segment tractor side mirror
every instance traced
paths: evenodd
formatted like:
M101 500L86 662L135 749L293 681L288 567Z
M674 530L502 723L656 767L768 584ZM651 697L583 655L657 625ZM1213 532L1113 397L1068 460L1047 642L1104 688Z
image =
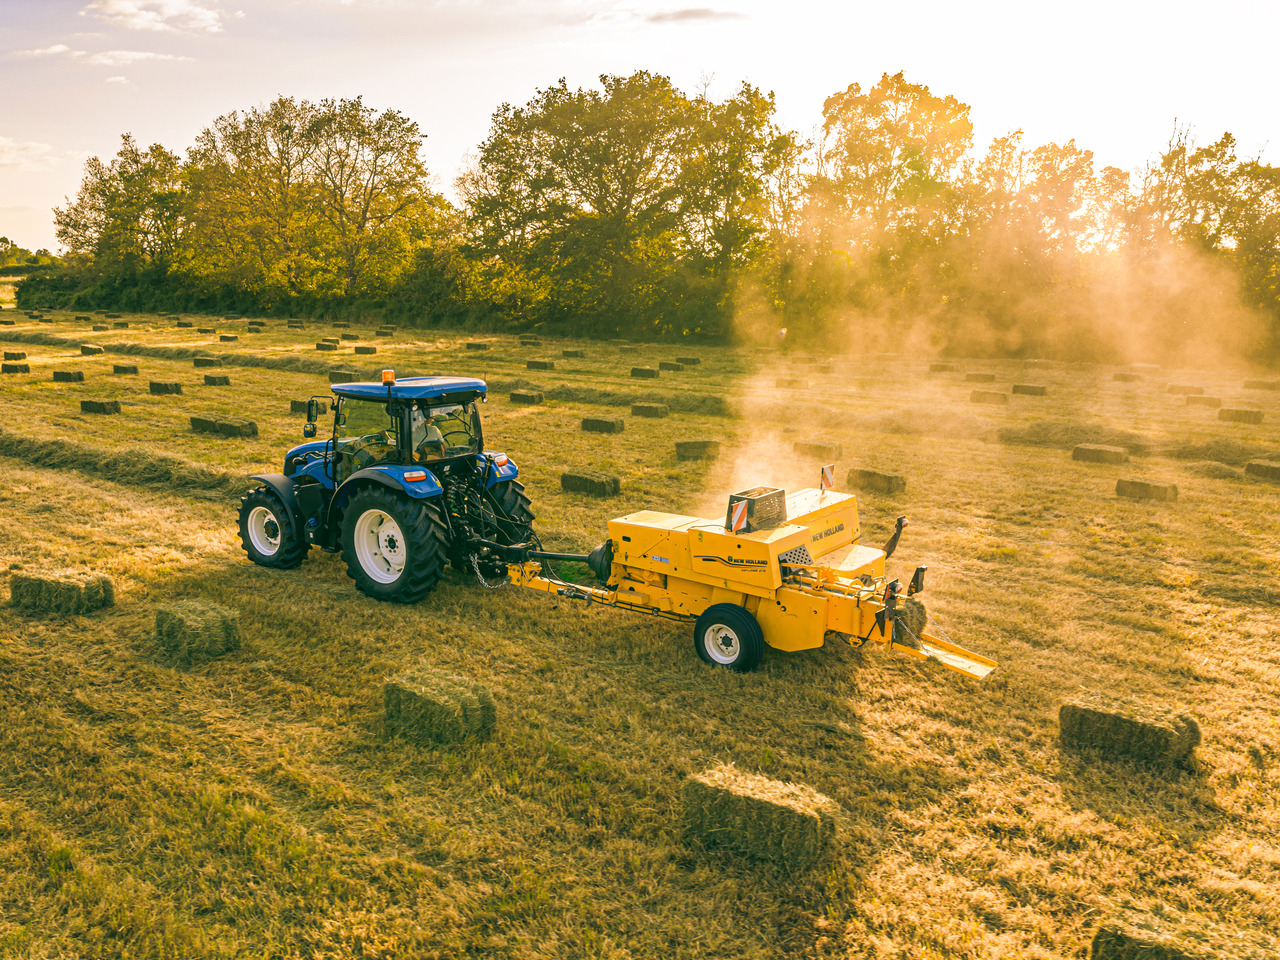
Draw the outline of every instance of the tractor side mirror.
M317 434L317 428L314 422L304 424L303 433L304 438L311 439L315 438Z
M318 419L320 412L320 405L318 400L312 398L307 401L307 407L306 416L308 424L314 425ZM314 429L311 434L314 435Z

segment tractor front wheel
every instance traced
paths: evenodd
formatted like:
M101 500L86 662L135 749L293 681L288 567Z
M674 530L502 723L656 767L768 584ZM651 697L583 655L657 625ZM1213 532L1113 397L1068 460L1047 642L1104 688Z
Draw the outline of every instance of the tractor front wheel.
M369 488L355 494L344 510L342 548L348 574L365 594L380 600L403 603L417 602L432 590L443 576L446 553L444 528L436 505L432 501L413 499L384 488Z
M694 643L697 654L705 663L724 667L739 672L748 672L758 665L763 655L765 644L761 627L753 615L737 604L721 603L707 608L697 619L694 632Z
M251 560L260 565L282 569L291 569L300 565L307 555L310 545L306 540L295 537L290 517L279 495L264 485L252 491L242 499L239 514L239 526L242 545Z

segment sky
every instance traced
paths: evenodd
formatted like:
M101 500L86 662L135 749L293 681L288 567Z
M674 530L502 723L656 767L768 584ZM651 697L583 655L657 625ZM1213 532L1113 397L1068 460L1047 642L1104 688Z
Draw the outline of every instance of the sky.
M1203 143L1231 131L1244 154L1280 164L1280 64L1272 50L1280 29L1280 2L1256 0L1033 3L1022 0L879 2L796 0L79 0L0 0L0 234L25 247L57 249L51 210L76 194L88 157L112 158L124 133L184 154L201 130L222 114L266 104L281 94L311 100L362 96L367 106L396 109L417 121L426 136L423 155L446 196L460 167L486 136L492 112L504 102L522 104L563 76L572 87L594 85L601 74L628 74L640 68L669 76L681 89L723 99L745 82L776 95L778 122L809 136L818 130L824 98L855 83L870 87L886 72L969 103L978 146L1021 128L1026 146L1073 140L1103 164L1136 171L1157 157L1178 122Z

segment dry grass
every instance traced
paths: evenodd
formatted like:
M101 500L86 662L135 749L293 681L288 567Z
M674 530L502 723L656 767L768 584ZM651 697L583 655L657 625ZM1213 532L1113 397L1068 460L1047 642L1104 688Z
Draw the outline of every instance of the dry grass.
M0 382L9 415L0 438L0 567L98 569L116 582L117 604L86 619L0 618L0 956L858 958L1079 958L1121 898L1160 904L1228 932L1280 929L1280 653L1280 527L1273 485L1202 474L1199 462L1232 462L1184 449L1280 450L1280 396L1244 397L1267 411L1262 425L1218 423L1212 410L1184 406L1154 373L1138 384L1115 383L1106 369L1056 364L1036 372L1050 394L974 411L959 377L924 377L927 361L840 362L832 375L804 365L807 387L781 398L773 384L789 361L719 349L640 399L621 345L580 344L588 357L558 362L554 379L574 391L534 408L499 399L499 382L529 387L516 338L495 337L490 351L467 352L460 337L404 330L378 344L385 367L485 376L496 389L484 412L488 442L520 463L549 549L586 550L600 541L607 518L642 507L722 515L728 492L763 483L790 489L815 484L813 463L793 457L790 443L818 426L849 454L912 480L905 492L860 494L864 543L881 544L901 512L913 519L890 566L895 577L929 565L928 609L955 640L997 658L1000 669L981 684L905 659L837 648L768 658L745 677L707 669L693 656L688 628L506 589L488 592L454 572L426 602L394 609L358 595L338 559L315 551L299 570L278 573L248 564L235 536L235 499L247 473L275 469L301 427L280 399L327 392L328 364L314 357L314 335L275 325L219 355L268 358L279 367L237 362L233 388L204 388L189 359L211 339L152 318L130 315L131 329L100 334L106 355L79 359L77 345L25 339L33 372ZM844 820L818 870L801 874L703 849L681 835L685 779L722 761L749 775L807 785L841 805ZM1194 772L1097 763L1058 747L1056 707L1081 687L1176 706L1197 716L1205 732ZM439 675L475 677L504 704L495 737L442 750L384 736L383 680L420 663ZM245 639L240 650L178 672L154 656L154 610L181 597L238 608ZM1114 497L1118 466L1074 464L1060 449L1118 438L1180 486L1178 509ZM176 354L134 353L140 376L113 381L127 415L83 419L77 402L110 375L121 342ZM582 434L579 422L620 397L670 404L669 418L631 421L622 435ZM602 501L559 490L567 463L605 469L622 478L623 497ZM260 437L234 442L191 434L187 417L202 412L255 419ZM997 429L1045 439L1042 421L1091 426L1053 442L992 443ZM719 459L678 461L675 440L722 437ZM75 353L86 384L53 384L49 373ZM1241 377L1172 370L1177 382L1241 383ZM150 397L148 380L183 382L184 397ZM1021 364L991 364L1004 384L1022 380ZM643 348L652 365L685 348Z

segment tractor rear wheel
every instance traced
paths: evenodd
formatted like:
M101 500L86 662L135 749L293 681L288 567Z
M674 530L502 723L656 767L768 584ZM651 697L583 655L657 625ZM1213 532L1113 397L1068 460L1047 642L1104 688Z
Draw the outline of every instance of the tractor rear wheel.
M239 514L239 528L243 548L252 561L260 565L281 569L292 569L301 564L311 547L308 541L295 537L291 519L280 496L268 486L255 488L242 499Z
M762 629L753 615L737 604L721 603L707 608L697 619L694 632L694 643L697 654L706 663L740 672L747 672L755 668L762 658L765 646Z
M445 531L437 506L433 501L414 499L380 487L359 490L346 506L343 516L342 549L348 573L363 593L380 600L403 603L417 602L432 590L443 576L446 553Z
M482 518L473 527L483 536L498 543L509 546L526 541L532 533L532 525L535 517L531 509L531 501L522 483L515 479L496 483L490 488L481 503ZM451 555L451 561L455 569L467 573L473 573L471 558L466 551L466 543L454 543Z

